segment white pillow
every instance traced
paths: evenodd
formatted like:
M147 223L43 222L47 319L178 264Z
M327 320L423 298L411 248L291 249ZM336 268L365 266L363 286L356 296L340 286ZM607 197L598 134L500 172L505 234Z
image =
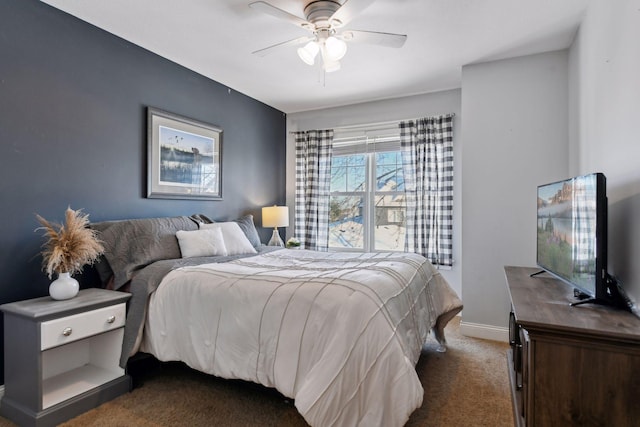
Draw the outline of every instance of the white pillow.
M255 254L257 252L240 227L236 222L222 222L207 224L202 223L198 226L203 230L210 229L216 229L221 230L224 242L228 255L251 254Z
M216 255L226 256L228 253L224 243L223 235L220 229L208 229L204 230L197 230L187 231L181 230L176 232L176 236L180 247L182 258L205 256L218 256Z

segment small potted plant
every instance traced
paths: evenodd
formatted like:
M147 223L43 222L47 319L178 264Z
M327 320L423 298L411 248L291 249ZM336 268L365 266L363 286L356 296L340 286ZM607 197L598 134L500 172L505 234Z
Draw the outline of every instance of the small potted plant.
M49 288L49 293L53 299L60 300L72 298L79 292L79 284L71 275L81 272L84 266L93 264L105 250L97 235L97 231L88 227L89 223L88 214L83 214L81 210L72 210L69 206L65 213L65 224L63 225L48 221L39 215L35 215L42 226L35 230L44 230L45 242L42 246L42 269L51 280L55 272L59 277L52 282Z
M294 237L292 237L288 239L286 243L286 247L290 249L299 249L301 244L299 240Z

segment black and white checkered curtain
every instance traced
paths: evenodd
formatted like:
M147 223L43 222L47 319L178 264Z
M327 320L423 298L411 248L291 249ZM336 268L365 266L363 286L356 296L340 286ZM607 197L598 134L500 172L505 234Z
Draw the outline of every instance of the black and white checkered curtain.
M453 262L452 255L453 204L453 114L399 122L402 151L402 159L407 202L406 223L407 235L405 250L421 254L427 258L436 266L451 266Z
M295 132L296 160L295 226L295 237L299 239L303 248L324 251L328 250L329 235L328 231L329 219L329 201L331 177L331 163L333 136L334 131L330 129Z

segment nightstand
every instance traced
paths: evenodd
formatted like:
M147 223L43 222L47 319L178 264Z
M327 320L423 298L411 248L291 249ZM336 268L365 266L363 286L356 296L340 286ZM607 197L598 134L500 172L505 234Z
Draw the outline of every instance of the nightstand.
M119 365L123 339L128 293L93 288L81 290L77 296L69 300L55 301L50 296L1 305L0 309L4 312L5 391L0 406L0 414L21 426L54 426L129 391L131 387L131 379Z

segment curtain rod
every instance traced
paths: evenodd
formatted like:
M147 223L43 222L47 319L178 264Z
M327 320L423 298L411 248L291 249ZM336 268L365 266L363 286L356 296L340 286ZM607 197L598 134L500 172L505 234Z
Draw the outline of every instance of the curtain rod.
M416 118L407 118L405 119L401 119L390 121L369 123L352 125L339 126L331 128L335 131L354 130L361 128L365 129L373 127L384 126L397 126L400 122L414 119ZM443 116L455 116L455 113L448 113L446 114L440 114ZM291 131L288 133L294 133L298 131Z
M331 128L335 131L356 130L360 128L364 130L374 127L384 126L388 126L390 127L399 125L402 120L397 120L393 121L388 121L384 122L370 123L353 125L339 126ZM290 131L291 134L301 131Z

